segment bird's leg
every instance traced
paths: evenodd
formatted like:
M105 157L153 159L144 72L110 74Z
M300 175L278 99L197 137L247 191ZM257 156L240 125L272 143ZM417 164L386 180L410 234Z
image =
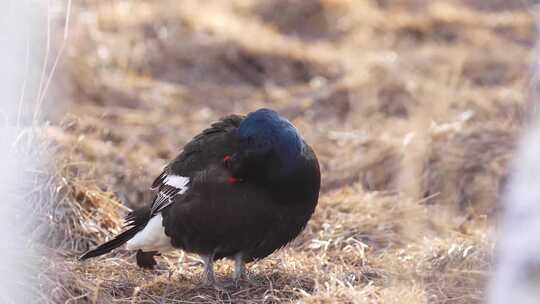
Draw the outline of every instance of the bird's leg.
M247 278L246 273L246 269L245 265L244 256L242 252L240 252L235 255L235 271L233 275L233 278L236 286L237 285L241 279L245 279Z
M215 253L211 253L213 254L205 255L201 256L204 261L205 265L204 274L204 281L203 285L212 287L218 290L222 291L226 291L226 286L223 285L217 282L215 279L214 271L213 266L214 261Z
M201 256L203 260L205 265L204 274L204 284L210 286L215 286L216 284L213 267L214 259L214 253L210 254Z

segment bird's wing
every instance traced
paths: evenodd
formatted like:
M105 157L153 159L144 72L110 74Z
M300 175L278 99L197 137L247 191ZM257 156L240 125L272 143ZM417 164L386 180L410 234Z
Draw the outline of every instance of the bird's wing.
M239 126L243 118L242 116L232 115L224 118L213 124L198 135L193 138L184 148L178 157L166 166L162 173L153 181L151 189L158 191L152 203L150 217L156 214L173 203L176 196L186 193L189 189L190 183L192 178L195 173L203 171L209 166L218 162L226 155L234 152L235 148L234 130Z
M152 204L150 214L152 215L156 214L168 206L173 203L175 195L180 195L185 193L188 189L188 185L190 181L189 177L174 174L168 170L164 170L158 177L154 182L151 188L157 190L157 193Z

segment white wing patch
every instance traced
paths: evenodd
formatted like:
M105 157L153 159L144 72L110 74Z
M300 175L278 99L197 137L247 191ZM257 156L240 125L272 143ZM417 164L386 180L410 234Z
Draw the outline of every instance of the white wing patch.
M129 250L158 251L161 252L165 252L174 249L171 244L171 239L165 233L163 223L163 219L161 213L159 213L151 218L147 224L144 229L139 232L132 238L127 242L126 247Z
M170 175L165 178L164 183L165 184L176 188L180 190L177 194L183 194L188 188L186 187L190 180L188 177L179 176L175 175Z
M165 175L162 182L159 186L159 189L155 199L152 205L151 214L155 214L159 212L172 203L175 196L183 194L189 189L188 185L191 180L187 177L175 175Z
M159 189L152 205L150 214L151 218L143 229L127 242L126 246L128 250L158 251L163 252L173 249L170 238L165 233L161 211L172 203L175 196L183 194L189 189L188 185L191 180L187 177L176 175L169 175L164 172L158 178L153 189Z

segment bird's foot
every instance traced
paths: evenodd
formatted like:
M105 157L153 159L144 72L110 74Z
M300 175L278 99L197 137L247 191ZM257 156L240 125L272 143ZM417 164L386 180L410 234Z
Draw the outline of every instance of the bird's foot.
M224 284L215 280L210 280L206 279L202 282L201 287L204 288L209 288L217 290L217 291L226 292L229 286L228 284Z
M246 283L247 283L250 281L246 279L248 278L241 278L237 279L233 279L233 280L230 284L230 286L235 288L237 289L239 288Z
M236 275L238 274L233 275L232 282L230 283L231 287L239 288L242 285L246 283L249 283L250 281L246 273L244 272L240 275Z
M212 288L216 290L224 292L228 292L232 290L240 288L243 285L249 282L249 280L245 277L239 278L235 278L233 277L232 279L228 279L223 282L220 282L214 279L211 279L205 278L203 282L201 287L208 288Z

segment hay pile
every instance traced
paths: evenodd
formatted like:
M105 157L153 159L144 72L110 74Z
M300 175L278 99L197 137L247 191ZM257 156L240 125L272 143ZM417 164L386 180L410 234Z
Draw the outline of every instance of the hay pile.
M488 7L481 1L365 1L327 0L286 2L242 0L226 1L96 1L74 4L71 34L62 71L71 78L63 83L67 96L64 101L69 114L55 118L45 132L58 150L50 187L58 190L50 217L54 223L54 236L46 242L52 253L46 262L50 302L191 303L477 303L481 302L494 246L491 238L499 194L504 184L515 141L527 111L527 58L534 41L534 23L525 8L493 4ZM200 288L201 262L183 252L160 257L158 271L138 270L130 253L119 250L109 256L81 263L75 259L79 253L117 233L127 209L148 203L151 194L147 190L152 179L192 136L219 117L233 112L245 113L260 107L272 107L292 119L318 153L323 173L323 190L318 209L304 233L287 248L249 267L253 283L225 292ZM217 273L223 276L231 274L231 263L219 262Z

